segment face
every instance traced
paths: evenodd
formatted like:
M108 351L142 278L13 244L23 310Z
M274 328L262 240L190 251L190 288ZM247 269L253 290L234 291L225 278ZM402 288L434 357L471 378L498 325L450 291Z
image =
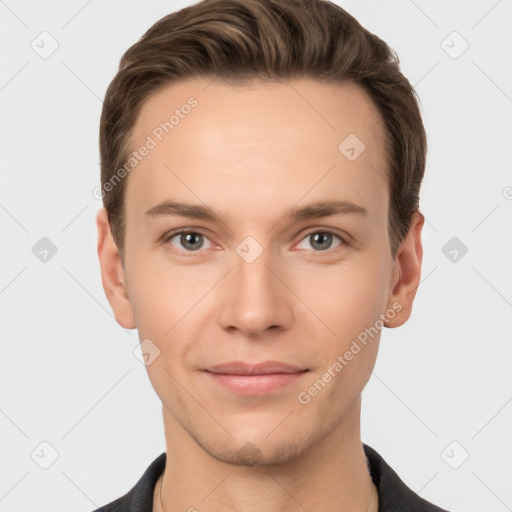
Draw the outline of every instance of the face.
M237 87L218 80L199 78L168 86L149 98L143 106L130 139L135 150L146 144L151 147L129 175L125 197L126 232L123 277L127 297L110 300L119 322L126 327L137 327L141 338L161 352L147 367L149 377L163 405L164 421L177 423L209 454L226 462L251 465L280 463L301 454L338 427L357 401L374 368L382 325L404 308L393 291L397 282L397 265L391 256L387 227L389 201L382 125L378 111L365 93L355 85L333 85L305 79L279 83L257 82ZM293 367L266 367L268 376L240 376L244 368L214 368L225 363L259 364L272 361ZM178 108L172 127L164 124Z

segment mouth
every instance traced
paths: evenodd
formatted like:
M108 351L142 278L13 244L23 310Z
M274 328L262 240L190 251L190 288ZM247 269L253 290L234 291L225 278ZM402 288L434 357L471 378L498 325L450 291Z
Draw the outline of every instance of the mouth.
M213 366L203 370L212 382L229 390L235 393L249 395L260 395L269 393L285 387L295 382L307 373L308 369L275 361L270 361L253 364L245 362L236 361Z

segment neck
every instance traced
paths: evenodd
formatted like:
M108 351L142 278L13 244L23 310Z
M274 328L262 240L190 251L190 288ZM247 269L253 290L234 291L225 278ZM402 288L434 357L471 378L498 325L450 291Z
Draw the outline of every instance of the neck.
M378 495L370 475L360 437L360 397L343 420L333 431L294 459L275 466L244 466L228 464L211 456L190 436L164 407L163 412L167 455L165 471L155 487L153 512L173 512L177 510L232 511L268 512L273 511L286 512L301 509L310 511L337 512L378 512Z

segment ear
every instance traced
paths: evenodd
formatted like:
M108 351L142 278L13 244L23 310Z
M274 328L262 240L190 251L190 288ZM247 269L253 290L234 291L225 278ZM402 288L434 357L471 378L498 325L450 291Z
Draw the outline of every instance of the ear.
M106 210L105 208L101 208L97 213L96 220L98 231L98 243L97 247L100 266L102 283L105 293L114 313L117 322L123 327L127 329L132 329L136 328L135 320L131 304L129 300L125 277L120 255L112 236Z
M384 325L387 327L397 327L404 324L409 318L411 314L413 302L420 282L421 274L421 267L423 255L423 250L421 242L421 232L425 219L422 213L418 211L412 215L409 229L407 234L399 246L395 260L395 270L391 284L392 290L389 296L387 306L387 310L392 310L396 312L394 317L385 321Z

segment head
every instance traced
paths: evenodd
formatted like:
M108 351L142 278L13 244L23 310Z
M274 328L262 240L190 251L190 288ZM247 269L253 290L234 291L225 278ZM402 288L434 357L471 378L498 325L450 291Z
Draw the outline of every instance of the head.
M149 341L160 353L146 369L168 417L181 426L206 452L222 460L243 464L271 464L299 455L338 426L352 410L373 370L382 327L398 327L409 318L420 277L422 215L419 211L419 191L425 167L426 137L414 91L399 69L398 57L383 41L365 29L342 8L323 0L207 0L160 19L125 54L105 96L100 129L101 182L104 208L98 213L99 252L104 288L117 320L124 328L138 328L140 339ZM265 395L240 395L210 382L212 366L235 360L250 362L283 361L305 371L291 384ZM276 429L287 411L291 417Z

